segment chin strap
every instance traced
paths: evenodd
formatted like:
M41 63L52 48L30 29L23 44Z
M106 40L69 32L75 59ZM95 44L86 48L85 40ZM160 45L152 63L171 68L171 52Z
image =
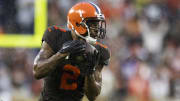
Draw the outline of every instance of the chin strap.
M73 30L75 31L76 35L86 40L86 42L90 43L91 44L95 44L97 40L98 39L95 39L89 36L89 30L88 32L88 36L85 37L81 35L74 29Z
M98 40L91 37L87 36L86 39L87 42L91 44L95 44L96 42Z

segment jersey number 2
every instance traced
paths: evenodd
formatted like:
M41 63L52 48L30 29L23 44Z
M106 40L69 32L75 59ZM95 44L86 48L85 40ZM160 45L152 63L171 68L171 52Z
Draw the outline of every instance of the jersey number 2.
M69 64L68 64L64 66L63 70L65 71L69 71L73 72L73 74L67 73L69 72L65 72L62 74L60 88L66 90L75 90L76 89L78 85L76 81L79 75L80 75L80 71L79 68L76 67ZM69 84L68 81L69 80L72 80L76 82L74 82Z

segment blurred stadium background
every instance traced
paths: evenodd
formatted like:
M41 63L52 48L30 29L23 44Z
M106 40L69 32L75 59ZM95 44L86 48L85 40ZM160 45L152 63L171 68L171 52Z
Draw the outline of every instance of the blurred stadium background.
M103 86L101 94L96 101L180 101L180 0L0 0L0 101L37 101L42 87L42 80L34 80L32 73L32 65L35 57L39 50L42 34L47 26L58 25L66 28L66 15L71 6L80 1L89 1L97 3L103 11L107 20L107 37L105 40L111 51L111 56L110 65L103 70ZM88 101L85 98L84 101Z

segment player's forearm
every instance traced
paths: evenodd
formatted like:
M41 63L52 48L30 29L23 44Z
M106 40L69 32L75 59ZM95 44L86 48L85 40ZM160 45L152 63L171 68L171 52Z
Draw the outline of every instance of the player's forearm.
M33 70L35 78L38 79L40 79L46 76L55 69L57 63L61 61L60 60L64 58L64 57L68 55L66 54L56 53L56 54L47 59L36 61L38 62L34 64L34 70Z
M95 101L96 97L100 94L101 88L101 80L100 82L95 79L95 74L91 74L93 75L86 76L85 81L85 87L86 95L89 100L90 101Z

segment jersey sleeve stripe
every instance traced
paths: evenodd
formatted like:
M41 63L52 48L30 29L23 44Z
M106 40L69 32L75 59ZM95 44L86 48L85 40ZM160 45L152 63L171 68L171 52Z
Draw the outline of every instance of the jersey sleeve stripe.
M95 43L95 44L105 48L107 48L107 46L98 42Z
M57 30L63 31L61 32L66 32L66 30L64 29L62 29L56 26L53 27Z

